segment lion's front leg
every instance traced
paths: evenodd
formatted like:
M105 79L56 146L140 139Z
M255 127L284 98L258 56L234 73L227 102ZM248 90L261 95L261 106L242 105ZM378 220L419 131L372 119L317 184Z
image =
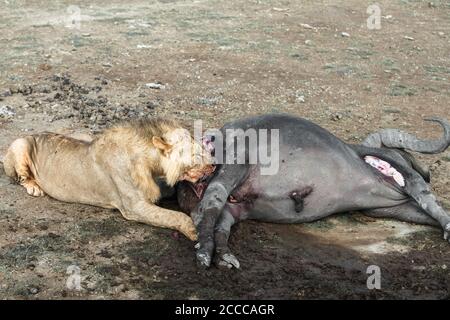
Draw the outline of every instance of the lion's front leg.
M197 231L191 218L183 213L159 207L153 204L141 200L129 208L122 210L120 210L123 216L128 220L136 221L154 226L172 229L179 231L192 241L197 241Z
M150 170L151 166L148 162L148 160L143 158L137 158L132 160L132 164L133 168L131 171L131 175L133 182L138 189L144 194L144 196L149 202L154 203L159 199L161 195L160 190L153 177Z

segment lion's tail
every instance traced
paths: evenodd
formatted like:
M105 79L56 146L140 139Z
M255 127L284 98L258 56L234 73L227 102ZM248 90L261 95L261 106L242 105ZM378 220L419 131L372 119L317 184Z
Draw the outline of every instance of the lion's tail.
M0 174L3 174L2 170L8 176L14 178L16 178L16 172L14 164L15 163L14 158L9 149L7 153L4 157L0 157Z
M5 172L4 167L4 157L2 156L0 156L0 174L3 174Z

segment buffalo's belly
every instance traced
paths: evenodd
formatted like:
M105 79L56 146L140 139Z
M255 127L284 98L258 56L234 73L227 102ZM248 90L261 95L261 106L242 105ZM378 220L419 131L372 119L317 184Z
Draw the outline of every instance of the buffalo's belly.
M305 222L312 221L331 214L348 211L394 206L405 202L407 197L391 185L381 180L371 167L361 159L345 152L337 153L332 150L302 150L285 157L281 163L277 175L260 175L252 180L253 187L251 189L256 192L255 198L249 211L249 218L272 222L287 223ZM292 197L293 192L301 193L306 188L312 188L311 192L304 197L303 206L300 211Z

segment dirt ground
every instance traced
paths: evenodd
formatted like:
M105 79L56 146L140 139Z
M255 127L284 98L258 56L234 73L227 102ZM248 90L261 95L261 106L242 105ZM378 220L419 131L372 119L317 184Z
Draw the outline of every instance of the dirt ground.
M94 133L119 120L137 117L170 116L180 119L189 127L195 119L203 119L205 128L220 127L224 122L245 116L270 112L286 112L313 120L346 141L356 143L378 128L397 127L427 139L441 135L439 127L421 121L426 116L439 116L449 119L450 79L450 1L380 0L381 30L371 30L366 26L368 1L352 0L296 1L292 0L210 1L149 0L124 1L29 1L3 0L0 10L0 154L4 155L8 145L17 137L45 130L67 133ZM0 298L39 299L123 299L218 298L361 299L450 298L450 247L437 229L392 221L370 219L357 213L343 215L306 225L275 225L249 221L234 227L230 246L241 262L241 270L198 270L195 261L193 243L170 231L125 221L117 211L60 202L49 198L32 198L20 187L10 182L2 171L0 180ZM448 150L445 154L418 157L432 167L432 189L446 208L450 210L450 154ZM366 269L370 264L381 267L381 290L368 290ZM74 265L80 269L81 290L70 290L66 284Z

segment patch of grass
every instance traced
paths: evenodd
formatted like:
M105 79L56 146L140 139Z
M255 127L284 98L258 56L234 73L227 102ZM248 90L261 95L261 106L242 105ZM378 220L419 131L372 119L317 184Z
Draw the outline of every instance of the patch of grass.
M427 65L423 67L427 72L432 73L450 74L450 67L441 66Z
M400 72L401 70L397 63L397 61L391 58L384 58L381 63L385 70L392 72Z
M92 45L92 41L93 42L91 38L84 37L79 35L71 35L68 40L70 44L77 48L82 47L88 46Z
M429 91L437 93L441 92L440 91L440 90L434 87L427 86L429 87L423 87L424 92L425 91Z
M295 54L291 54L290 56L295 59L301 61L307 61L309 59L308 56L302 53L293 53Z
M352 225L359 224L365 224L365 222L358 217L359 216L354 214L348 213L344 213L342 214L338 214L333 216L334 219L342 223L349 224L354 224Z
M382 65L386 67L392 67L396 65L396 61L394 59L388 58L386 58L382 60Z
M332 63L328 63L323 66L323 69L335 72L339 75L343 76L347 76L352 75L357 73L358 69L349 65L340 65Z
M323 69L330 70L334 69L336 68L336 64L330 63L328 63L324 65L323 68Z
M96 272L104 276L118 276L120 273L120 268L114 265L105 264L103 265L99 265L95 267Z
M131 18L127 17L122 17L117 16L113 17L110 17L102 19L99 19L98 22L103 23L111 24L115 24L115 25L127 23L127 21ZM97 13L96 13L92 16L108 16L107 14Z
M383 112L390 114L400 114L401 112L401 110L396 108L390 107L385 107L383 110Z
M394 96L411 96L416 95L417 91L415 88L404 85L403 84L395 83L396 84L392 84L390 87L389 95Z
M279 114L283 113L283 110L281 109L277 106L272 106L270 109L270 113L274 113Z
M371 50L365 49L363 49L352 47L348 48L347 47L346 51L353 55L358 57L362 59L369 59L373 54L374 56L375 52Z
M198 104L210 107L210 106L214 106L218 104L220 100L220 97L200 97L197 102Z
M143 31L129 31L124 34L128 37L132 37L145 36L149 35L149 32Z
M450 201L444 200L443 199L442 204L443 208L447 210L450 210Z
M14 216L16 216L16 214L15 210L7 208L1 208L0 206L0 220L1 220Z
M328 219L323 219L325 220L320 220L315 222L307 223L304 224L307 228L323 230L328 230L334 227L334 224Z

